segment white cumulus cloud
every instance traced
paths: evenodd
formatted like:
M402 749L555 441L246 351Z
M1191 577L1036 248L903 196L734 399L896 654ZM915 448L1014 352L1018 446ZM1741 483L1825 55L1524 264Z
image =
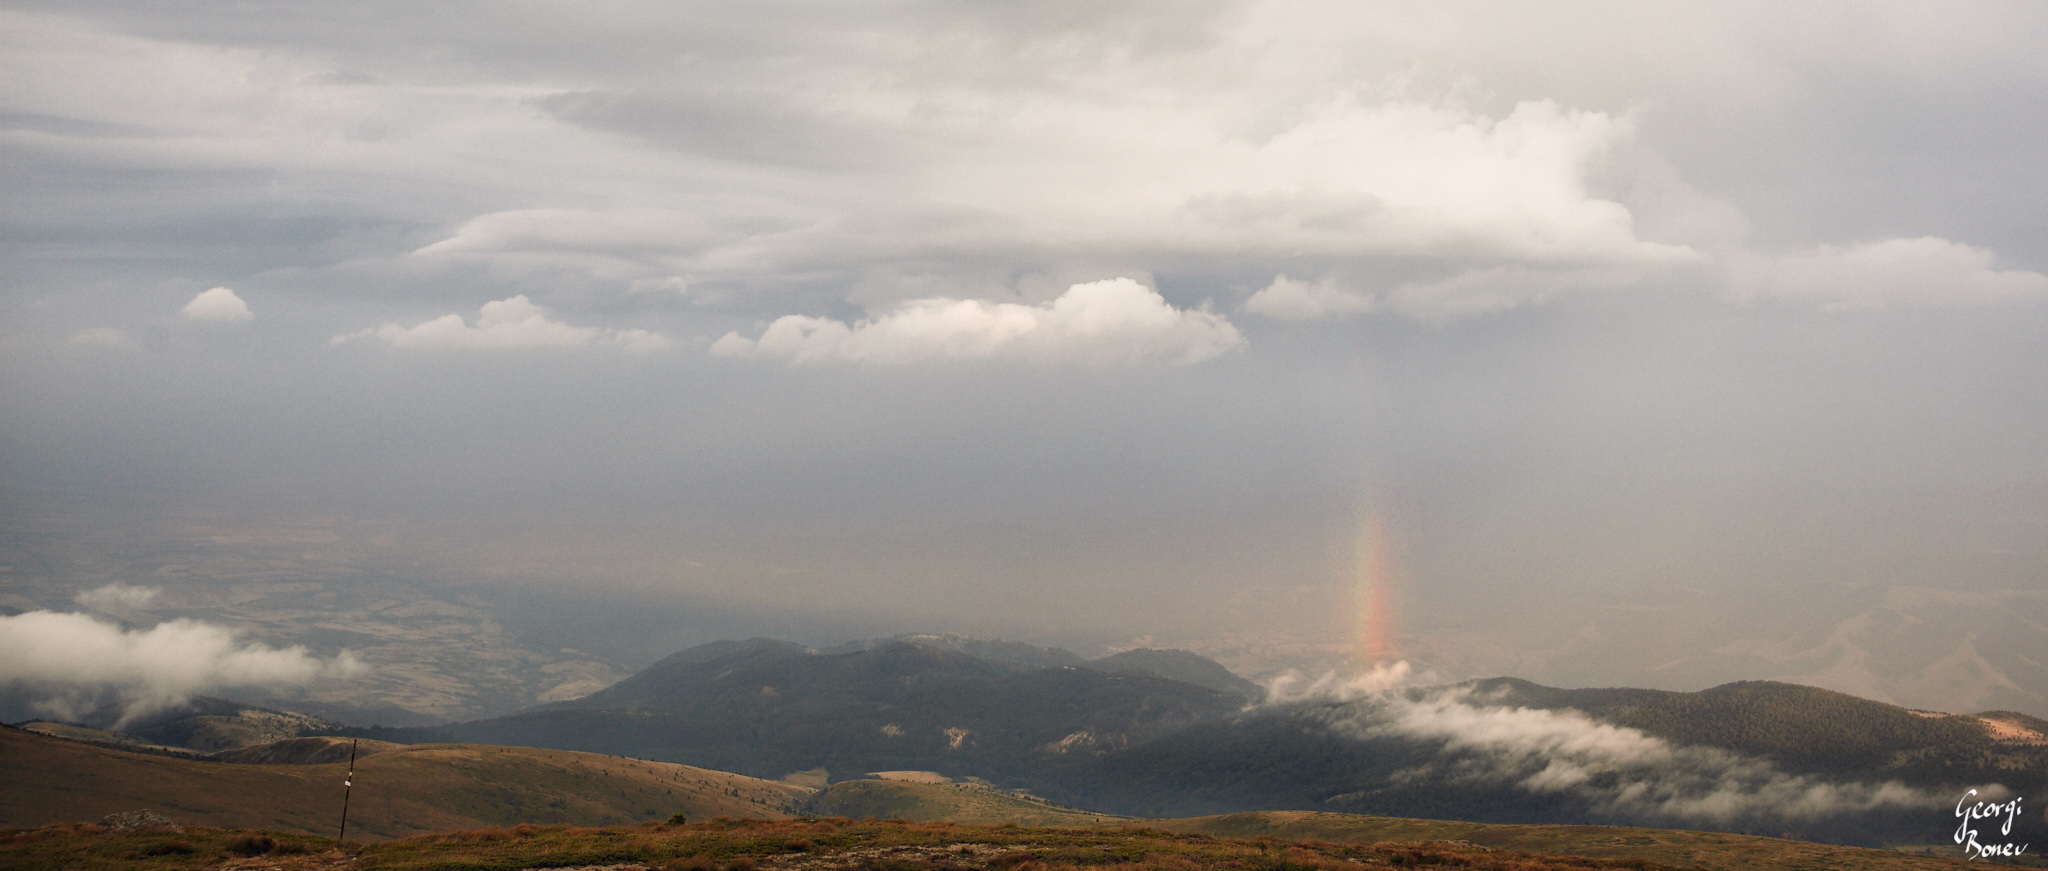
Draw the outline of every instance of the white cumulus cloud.
M796 362L845 361L880 363L906 363L931 359L1014 358L1045 362L1106 362L1148 360L1189 363L1210 359L1243 345L1243 337L1223 315L1202 309L1176 309L1154 290L1126 277L1074 285L1047 305L1032 305L938 298L911 301L878 318L849 324L830 319L792 315L777 319L755 340L731 332L712 345L711 353L722 356L780 359Z
M1219 141L1201 162L1169 163L1186 174L1172 180L1190 192L1181 207L1194 223L1186 240L1197 245L1321 252L1327 254L1398 253L1457 258L1479 256L1538 262L1683 262L1700 257L1690 248L1639 239L1631 212L1620 203L1592 195L1585 175L1591 163L1634 138L1631 120L1602 112L1569 110L1549 100L1523 101L1504 117L1493 118L1448 104L1407 101L1369 102L1346 97L1312 110L1302 122L1254 148ZM1163 188L1165 180L1145 179Z
M1735 282L1735 294L1747 299L1770 298L1809 302L1827 311L1901 306L1982 305L2048 297L2048 277L2034 271L1997 269L1993 251L1936 237L1892 239L1850 247L1820 246L1810 251L1750 263L1740 269Z
M198 294L181 309L182 315L189 319L228 322L245 322L253 319L253 313L246 303L232 289L225 287L215 287Z
M629 353L652 353L668 349L672 343L663 334L641 329L619 330L571 325L548 317L547 311L522 294L482 305L474 325L466 323L460 315L451 314L409 327L390 322L376 328L335 336L335 344L361 339L379 339L394 347L414 349L519 349L548 348L565 349L608 348Z
M34 611L0 618L0 685L22 687L43 695L40 706L58 717L77 718L110 694L125 707L122 723L182 704L195 695L233 687L283 687L303 685L322 677L350 677L365 669L349 652L325 661L308 653L303 647L273 648L263 644L239 642L229 628L189 619L172 620L146 629L130 629L80 613Z

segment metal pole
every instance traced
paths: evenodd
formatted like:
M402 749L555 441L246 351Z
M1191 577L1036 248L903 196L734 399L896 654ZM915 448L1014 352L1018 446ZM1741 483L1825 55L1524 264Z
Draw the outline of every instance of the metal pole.
M344 782L344 802L341 819L340 831L337 841L337 848L341 847L345 842L348 806L350 793L352 789L353 767L356 760L356 752L358 739L352 739L348 773Z

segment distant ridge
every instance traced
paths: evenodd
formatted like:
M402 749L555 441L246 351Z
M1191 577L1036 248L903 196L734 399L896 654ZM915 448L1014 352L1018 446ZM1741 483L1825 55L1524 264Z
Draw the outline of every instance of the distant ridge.
M1150 674L1238 695L1255 702L1264 697L1264 689L1210 659L1184 650L1142 648L1123 652L1087 662L1087 667L1119 674Z
M1128 657L1098 668L1067 651L958 635L909 635L814 650L772 638L714 643L683 650L602 691L503 717L428 729L339 731L407 743L434 741L555 747L677 761L771 778L824 767L835 781L872 771L932 770L954 775L1035 783L1052 767L1068 766L1241 709L1247 697L1136 667L1147 664L1233 688L1227 669L1192 654L1173 652L1139 663Z
M1062 648L1043 648L1020 642L983 638L953 633L912 633L885 638L851 642L817 651L823 655L869 650L892 643L905 643L957 652L988 662L1027 668L1078 666L1085 662L1082 657Z

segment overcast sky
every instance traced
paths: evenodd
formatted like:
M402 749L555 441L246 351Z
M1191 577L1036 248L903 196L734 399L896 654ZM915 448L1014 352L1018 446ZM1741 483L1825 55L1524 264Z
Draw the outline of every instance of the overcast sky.
M2048 8L2038 4L1131 2L244 4L71 2L0 10L0 497L15 536L57 515L115 537L175 513L378 525L423 582L499 583L591 602L734 615L733 635L798 624L815 637L951 629L1070 645L1176 644L1268 663L1365 651L1361 553L1380 548L1398 652L1450 676L1515 669L1542 680L1706 686L1765 666L1698 664L1734 642L1785 643L1923 587L1993 597L1939 619L1931 662L1961 642L2030 694L2048 692L2048 664L2004 654L2047 637L2041 623L1970 624L2048 589ZM1684 666L1608 665L1642 642Z

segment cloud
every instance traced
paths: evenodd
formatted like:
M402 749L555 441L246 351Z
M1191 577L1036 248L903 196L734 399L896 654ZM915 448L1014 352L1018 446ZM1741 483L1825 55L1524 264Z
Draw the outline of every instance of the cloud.
M1333 316L1368 313L1378 309L1378 303L1371 294L1339 289L1328 279L1312 284L1293 280L1282 274L1275 277L1271 284L1251 296L1244 304L1245 311L1283 320L1310 320Z
M1738 268L1734 288L1736 296L1747 299L1771 298L1811 303L1824 310L1846 310L1904 306L1943 306L1988 305L2048 297L2048 276L2033 271L1996 269L1993 251L1934 237L1892 239L1845 248L1824 245L1808 252L1749 262Z
M1346 96L1312 109L1303 120L1253 149L1222 141L1212 146L1205 162L1174 165L1187 174L1170 182L1190 191L1180 210L1201 229L1187 238L1198 245L1312 251L1336 256L1389 253L1458 258L1482 257L1543 262L1673 262L1699 258L1690 248L1638 239L1627 207L1590 194L1585 176L1591 163L1633 138L1632 121L1602 112L1568 110L1549 100L1522 101L1504 117L1490 117L1451 104L1406 100L1374 102Z
M1276 683L1268 705L1288 705L1315 699L1342 702L1319 715L1331 732L1360 740L1398 738L1437 744L1440 749L1431 763L1397 774L1397 778L1491 782L1538 794L1567 794L1586 800L1597 812L1631 819L1728 825L1767 819L1809 820L1876 809L1933 807L1936 797L1899 783L1834 782L1784 772L1770 762L1714 747L1679 746L1637 729L1600 722L1574 709L1548 710L1495 704L1466 688L1400 691L1411 674L1404 662L1347 680L1331 674L1309 682L1297 676Z
M1447 321L1493 314L1528 305L1537 304L1574 289L1605 281L1584 270L1538 269L1512 265L1467 270L1440 280L1407 282L1385 294L1384 304L1390 309L1420 320Z
M1445 750L1469 757L1454 764L1461 774L1503 780L1534 793L1572 793L1592 800L1593 805L1604 812L1656 819L1702 820L1723 825L1760 817L1808 819L1885 807L1928 807L1935 798L1897 782L1840 784L1784 773L1770 763L1717 748L1675 745L1636 729L1600 723L1576 711L1490 706L1458 692L1444 692L1388 705L1333 724L1339 731L1361 737L1398 736L1441 743Z
M481 215L462 224L453 236L413 251L414 257L483 260L520 270L573 269L608 278L629 279L641 286L674 278L673 273L689 264L688 256L716 239L705 218L671 209L631 208L608 210L551 208L506 211Z
M1443 278L1409 281L1378 293L1343 289L1329 277L1312 284L1280 276L1245 302L1246 311L1278 319L1299 321L1378 312L1391 312L1419 320L1441 322L1490 315L1525 306L1540 304L1563 295L1595 289L1624 287L1639 280L1644 269L1629 266L1583 267L1510 264L1462 270ZM1672 273L1667 270L1656 274L1669 278Z
M262 644L238 642L232 629L185 618L161 623L147 629L128 629L84 614L35 611L0 618L0 685L23 687L46 694L39 707L59 717L77 719L110 693L124 708L121 724L183 703L195 695L235 687L277 688L303 685L322 677L353 677L365 669L348 651L326 661L309 655L304 647L274 648Z
M232 290L226 287L215 287L198 294L181 309L182 315L188 319L230 322L245 322L253 319L253 313L244 301Z
M121 350L134 350L140 347L139 343L122 330L110 327L95 327L81 330L71 335L67 341L72 345L107 348Z
M1148 359L1187 364L1210 359L1243 345L1243 338L1224 316L1202 309L1175 309L1153 289L1125 277L1074 285L1045 306L937 298L912 301L879 318L850 325L830 319L791 315L777 319L755 340L730 332L710 347L713 355L790 360L798 363L838 361L898 364L934 359L1011 358L1045 362L1110 362Z
M607 348L639 355L667 350L672 344L664 335L643 329L619 330L574 326L548 318L545 309L533 303L524 294L482 305L474 326L465 323L459 315L451 314L406 328L390 321L377 328L335 336L335 344L361 339L379 339L394 347L413 349L458 349L462 350L551 348L562 349Z
M134 586L116 583L80 593L73 600L88 608L101 611L134 609L148 605L160 592L159 588Z
M1264 703L1269 706L1289 704L1312 700L1351 701L1411 685L1417 676L1413 665L1405 659L1391 663L1380 663L1364 674L1341 676L1333 671L1311 678L1292 668L1277 675L1267 683Z

